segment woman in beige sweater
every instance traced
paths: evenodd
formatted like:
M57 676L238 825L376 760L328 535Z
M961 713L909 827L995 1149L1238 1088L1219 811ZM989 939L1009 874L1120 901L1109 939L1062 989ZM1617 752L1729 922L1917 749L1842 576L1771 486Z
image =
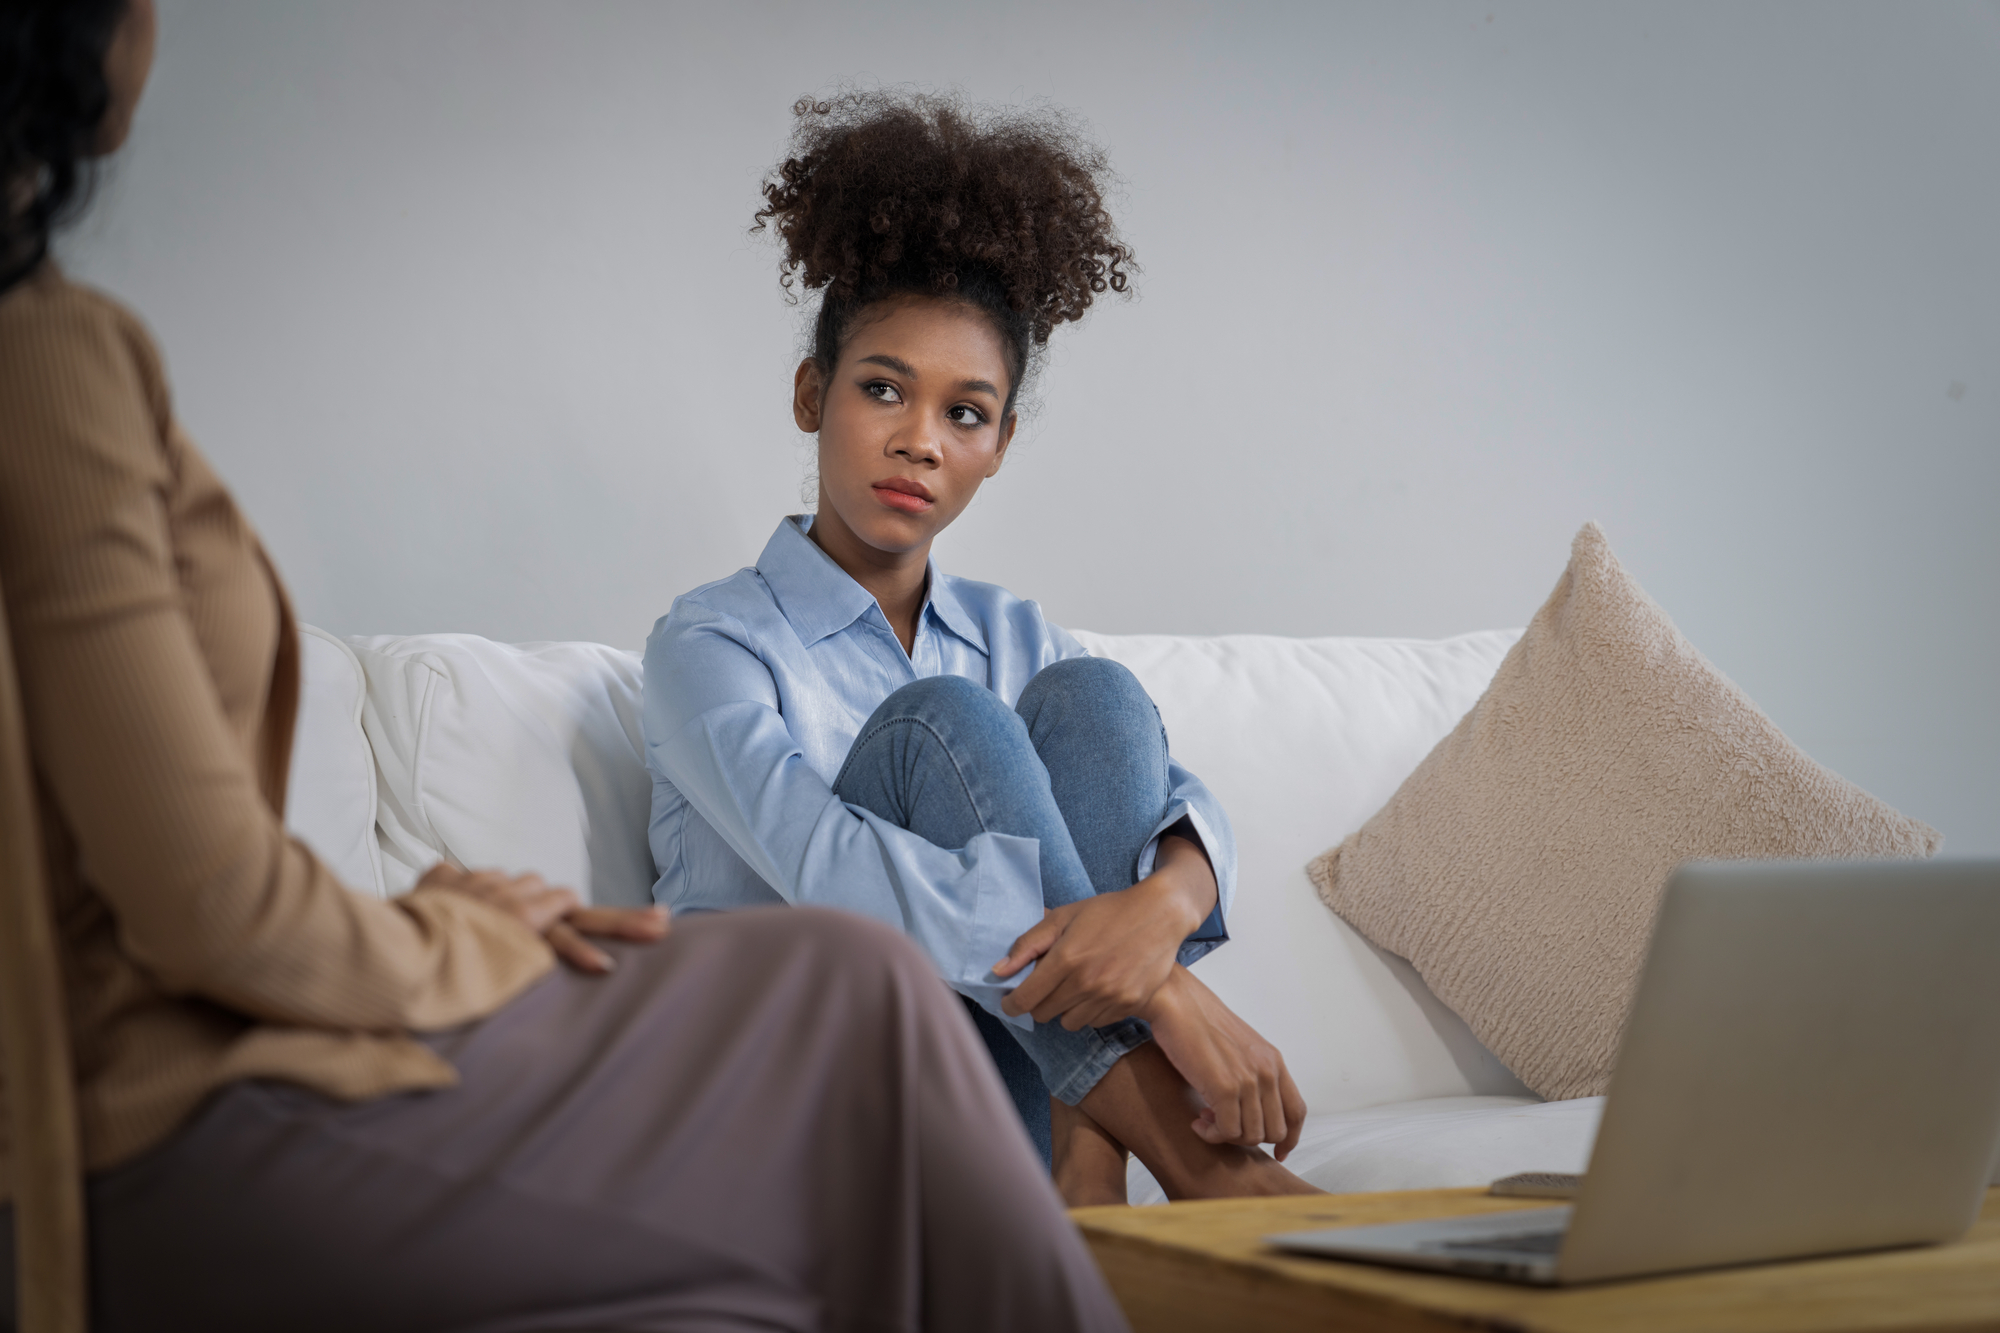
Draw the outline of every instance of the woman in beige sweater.
M47 257L48 237L92 158L121 144L152 60L152 0L38 0L0 9L0 588L18 683L44 885L54 916L88 1188L93 1317L97 1329L1111 1328L1122 1322L1035 1162L971 1028L924 961L895 934L843 914L751 912L674 928L654 912L591 909L538 879L441 866L389 903L347 891L282 826L284 783L299 686L291 609L255 534L176 422L158 356L140 323L111 300L69 282ZM0 1136L0 1330L14 1326L13 1165L19 1148Z

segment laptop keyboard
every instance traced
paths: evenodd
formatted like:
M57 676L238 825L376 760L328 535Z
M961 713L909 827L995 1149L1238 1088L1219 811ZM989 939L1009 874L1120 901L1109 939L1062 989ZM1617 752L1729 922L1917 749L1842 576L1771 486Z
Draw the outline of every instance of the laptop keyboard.
M1494 1251L1538 1255L1553 1255L1559 1252L1565 1233L1559 1230L1555 1231L1526 1233L1471 1240L1445 1241L1438 1243L1437 1248L1446 1251Z

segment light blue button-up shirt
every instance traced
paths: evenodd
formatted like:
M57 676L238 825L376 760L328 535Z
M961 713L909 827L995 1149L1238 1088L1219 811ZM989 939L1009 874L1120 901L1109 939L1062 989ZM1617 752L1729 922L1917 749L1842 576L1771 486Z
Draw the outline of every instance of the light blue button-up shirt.
M755 566L679 597L651 634L645 652L644 739L653 785L650 840L657 871L654 898L674 911L722 910L781 902L841 907L901 928L925 950L947 983L997 1014L999 998L1026 974L1002 981L989 970L1043 914L1037 839L982 833L963 848L945 849L836 796L831 788L861 727L888 695L915 679L950 674L978 682L1012 705L1038 670L1086 651L1070 635L1045 620L1039 606L992 585L942 575L932 563L912 650L906 654L876 600L806 537L810 516L782 520ZM1135 871L1150 874L1160 833L1188 818L1208 853L1219 885L1217 911L1181 948L1181 962L1191 962L1222 942L1236 879L1234 840L1225 814L1200 779L1170 760L1171 800Z

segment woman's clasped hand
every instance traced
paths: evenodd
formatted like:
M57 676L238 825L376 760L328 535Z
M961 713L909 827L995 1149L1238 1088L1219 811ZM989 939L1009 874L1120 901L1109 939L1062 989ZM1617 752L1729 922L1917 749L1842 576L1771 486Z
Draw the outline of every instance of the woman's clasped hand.
M1018 938L993 972L1002 979L1016 975L1033 962L1035 968L1002 1003L1003 1012L1061 1024L1073 1031L1136 1016L1150 1022L1159 1046L1204 1104L1191 1127L1205 1142L1253 1147L1268 1142L1281 1162L1298 1142L1307 1109L1278 1049L1219 1001L1209 989L1176 960L1179 947L1215 907L1216 881L1206 856L1195 843L1171 834L1161 837L1153 874L1127 889L1048 910L1039 924Z
M1002 979L1013 977L1033 962L1037 966L1001 1004L1010 1017L1029 1013L1038 1022L1060 1021L1067 1030L1103 1026L1131 1016L1143 1017L1156 992L1168 981L1182 945L1216 906L1217 882L1204 852L1189 840L1169 833L1160 839L1153 873L1129 888L1049 909L1040 923L1019 937L992 971Z
M509 916L545 939L558 958L582 972L606 974L616 967L612 956L591 943L589 937L647 944L665 937L671 927L667 912L657 906L642 908L595 907L583 904L574 890L548 884L539 874L511 875L492 869L469 871L448 863L439 863L418 880L417 887L442 889L475 898Z

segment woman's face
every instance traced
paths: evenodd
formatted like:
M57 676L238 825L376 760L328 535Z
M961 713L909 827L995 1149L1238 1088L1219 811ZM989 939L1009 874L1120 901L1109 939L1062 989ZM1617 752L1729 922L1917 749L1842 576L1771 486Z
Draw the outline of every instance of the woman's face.
M810 359L800 366L795 382L794 414L800 430L818 432L819 508L813 532L830 554L870 560L927 553L931 540L966 508L982 482L999 470L1016 422L1002 415L1010 385L1002 339L985 315L962 303L922 296L888 300L864 311L829 377Z

